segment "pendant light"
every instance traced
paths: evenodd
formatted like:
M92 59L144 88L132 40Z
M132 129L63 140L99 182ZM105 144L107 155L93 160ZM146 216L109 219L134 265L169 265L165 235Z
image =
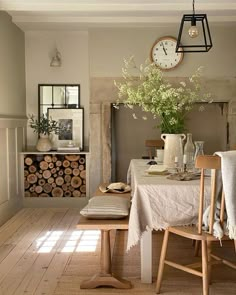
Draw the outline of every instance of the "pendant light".
M193 10L193 14L184 14L181 21L177 42L176 48L176 52L193 52L191 53L198 52L207 52L211 49L212 45L212 41L208 22L206 14L195 14L195 0L193 0L192 4Z

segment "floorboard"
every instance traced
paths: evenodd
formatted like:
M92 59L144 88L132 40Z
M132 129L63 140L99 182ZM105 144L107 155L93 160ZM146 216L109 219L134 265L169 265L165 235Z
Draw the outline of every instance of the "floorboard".
M75 229L79 219L79 210L62 208L56 209L32 209L28 208L22 210L0 228L0 295L73 295L82 294L86 295L101 294L148 294L155 294L155 284L141 284L140 279L140 254L139 245L135 246L126 254L127 231L117 231L112 259L113 263L113 272L118 275L131 280L134 287L130 290L120 290L109 288L99 288L95 290L80 290L80 282L99 271L100 254L100 231L82 231ZM197 295L201 294L201 279L166 266L162 288L163 294L175 294L184 295L190 294ZM236 294L236 272L225 266L214 266L211 289L211 294L218 295L227 294L231 295ZM176 258L178 262L183 263L193 262L193 248L190 240L187 244L185 239L171 236L168 251L169 258ZM155 281L163 233L153 233L153 278ZM221 248L218 242L215 246L215 251L235 261L236 258L232 242L224 242Z

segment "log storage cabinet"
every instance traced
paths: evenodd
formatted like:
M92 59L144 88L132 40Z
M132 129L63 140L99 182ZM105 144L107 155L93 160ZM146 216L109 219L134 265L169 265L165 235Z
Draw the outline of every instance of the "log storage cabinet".
M50 152L46 153L36 152L34 153L23 153L24 171L24 196L28 198L84 198L88 194L87 173L88 157L87 153L52 153Z

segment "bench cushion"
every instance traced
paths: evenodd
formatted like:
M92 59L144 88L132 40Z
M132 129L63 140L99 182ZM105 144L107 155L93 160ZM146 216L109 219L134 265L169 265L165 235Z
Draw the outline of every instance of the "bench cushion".
M125 217L129 215L130 201L130 200L122 197L109 195L105 195L107 196L95 196L89 200L89 202L80 212L80 214L87 218L94 219L120 219Z

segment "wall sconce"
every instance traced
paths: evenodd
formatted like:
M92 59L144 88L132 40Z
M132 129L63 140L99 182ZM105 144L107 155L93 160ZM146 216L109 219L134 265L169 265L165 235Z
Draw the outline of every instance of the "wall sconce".
M61 65L61 55L59 51L58 52L57 47L54 55L52 58L50 65L52 67L60 67Z
M212 43L210 31L206 14L195 14L195 0L193 0L192 6L193 6L193 14L184 14L181 21L177 42L176 48L176 52L207 52L212 48ZM184 31L188 37L187 39L181 40Z

